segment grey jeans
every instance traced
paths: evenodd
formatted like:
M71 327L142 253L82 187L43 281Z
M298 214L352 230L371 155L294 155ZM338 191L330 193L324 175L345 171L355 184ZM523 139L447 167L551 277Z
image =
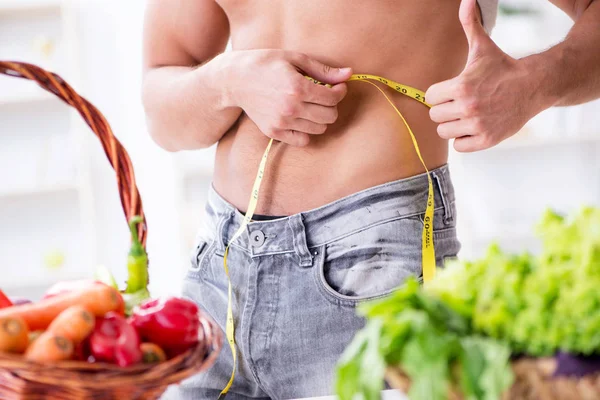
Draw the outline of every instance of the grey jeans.
M233 399L256 398L288 399L332 395L336 361L364 322L354 311L358 302L387 295L410 276L421 276L421 240L428 185L425 174L369 188L314 210L274 220L250 223L244 234L231 245L228 260L234 291L233 307L239 362L235 380L227 398ZM200 231L191 266L184 284L183 295L195 301L224 328L227 308L227 280L223 267L223 255L227 243L241 224L243 215L211 189L205 215L206 226ZM456 214L454 193L447 165L432 171L435 192L434 241L438 266L445 258L456 256L460 247L456 234ZM228 381L232 367L232 353L225 342L223 349L215 365L208 371L188 379L170 392L173 399L216 399Z

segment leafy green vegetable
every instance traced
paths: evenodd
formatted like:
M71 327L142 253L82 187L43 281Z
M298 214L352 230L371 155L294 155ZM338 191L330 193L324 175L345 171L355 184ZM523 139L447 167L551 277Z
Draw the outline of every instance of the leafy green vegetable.
M511 372L507 367L511 355L509 347L501 343L488 338L478 337L467 337L462 340L462 348L463 352L461 355L463 369L461 379L462 393L468 394L474 392L473 398L488 400L496 400L500 398L502 394L513 382L514 377Z
M470 329L468 319L455 312L441 301L422 291L417 281L412 279L389 297L361 305L358 311L367 318L367 324L355 337L342 356L338 364L336 390L340 400L351 400L355 399L374 400L379 399L383 385L386 365L400 366L411 379L410 398L414 400L446 400L450 386L461 384L468 399L483 400L492 399L494 394L505 389L512 378L508 362L510 351L506 345L491 339L468 335ZM461 372L455 377L454 366L458 366Z
M383 388L383 379L385 371L385 364L384 359L380 351L380 342L382 325L380 320L376 320L364 329L358 332L355 339L345 352L340 360L339 373L345 379L337 381L336 389L342 399L352 399L355 393L361 392L364 400L374 400L379 399L380 392Z
M447 398L449 388L459 388L466 400L496 400L512 384L513 376L509 364L511 355L549 356L559 351L580 355L600 354L600 208L584 207L569 218L548 209L536 228L543 245L541 254L508 254L492 243L485 256L478 260L449 262L437 275L436 279L422 287L413 278L388 297L361 305L357 312L366 318L366 327L357 334L338 364L336 388L341 400L379 400L386 367L399 366L411 379L410 400L441 400Z
M542 251L537 257L530 254L510 255L503 252L495 245L490 246L486 255L480 260L470 262L456 261L448 265L426 289L428 293L434 294L455 311L470 319L474 331L491 337L509 341L514 353L524 353L534 356L548 356L560 351L588 355L600 351L600 254L600 208L584 207L570 219L548 209L536 228L543 245Z

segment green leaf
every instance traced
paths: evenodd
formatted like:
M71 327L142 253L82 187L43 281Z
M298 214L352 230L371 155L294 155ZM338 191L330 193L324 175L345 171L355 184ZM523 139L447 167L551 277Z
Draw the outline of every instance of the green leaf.
M94 279L95 279L101 282L118 290L119 290L119 288L117 283L114 277L110 271L106 266L102 265L101 264L96 270L94 274Z
M512 371L510 367L510 348L505 344L483 337L469 337L461 341L462 349L460 357L461 363L461 387L466 398L478 400L497 400L501 398L503 392L509 388L513 381Z
M358 398L365 400L380 400L381 391L384 387L385 361L379 350L379 344L383 325L381 320L376 319L369 322L363 330L359 331L338 362L336 373L336 391L340 400L351 400L355 399L355 395L359 394Z
M436 332L426 331L421 334L411 339L406 344L402 356L401 365L403 370L411 378L411 385L409 393L410 400L446 400L448 395L450 363L451 356L457 345L448 335L437 335Z
M478 341L480 348L484 354L486 363L486 367L482 371L480 384L485 395L482 400L496 400L501 398L503 392L512 385L514 379L510 365L510 351L509 347L498 342L485 339L479 339Z
M481 374L486 365L485 358L479 346L476 345L470 338L466 338L461 342L462 348L460 354L460 385L464 396L468 399L473 399L480 400L483 396L483 390L480 385Z

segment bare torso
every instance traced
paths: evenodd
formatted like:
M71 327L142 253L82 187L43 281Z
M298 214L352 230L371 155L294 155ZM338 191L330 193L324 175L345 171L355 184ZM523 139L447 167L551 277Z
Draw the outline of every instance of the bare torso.
M229 18L233 50L275 48L302 52L331 66L352 67L354 72L379 75L425 91L432 84L458 75L464 67L468 49L467 42L458 18L459 0L375 0L367 2L336 0L275 1L271 0L217 0ZM313 136L307 147L294 147L280 143L274 145L263 183L257 214L287 215L312 209L372 186L414 175L424 171L417 157L409 136L401 121L380 93L370 85L362 82L348 82L348 96L339 105L339 118L324 135ZM216 190L239 209L245 211L260 159L269 140L246 115L242 114L239 120L221 139L217 148L214 183ZM385 88L406 119L415 133L428 168L435 168L447 162L448 144L436 134L436 124L430 120L427 106Z

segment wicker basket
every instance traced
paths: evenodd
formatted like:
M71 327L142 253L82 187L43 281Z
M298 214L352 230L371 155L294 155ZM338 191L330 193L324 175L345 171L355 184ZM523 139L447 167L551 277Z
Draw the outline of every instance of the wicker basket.
M591 374L582 378L562 376L558 377L554 376L557 366L557 361L553 358L523 358L512 362L512 367L514 378L513 385L502 395L502 400L600 400L600 373ZM410 380L399 368L388 368L386 372L386 380L391 387L407 392L410 387ZM448 400L464 400L457 388L450 388L448 395Z
M163 363L151 365L140 365L124 368L109 364L72 361L49 364L44 364L27 361L22 356L0 354L0 400L57 400L94 399L111 400L158 399L165 391L169 385L176 384L189 377L211 367L222 348L222 334L220 329L211 318L200 311L199 316L201 324L199 345ZM115 170L121 202L127 221L134 216L138 215L144 218L144 224L140 224L139 239L145 247L147 230L139 192L136 186L134 171L128 153L114 135L107 121L97 108L76 93L60 76L46 71L34 65L16 62L0 62L0 73L37 82L42 88L54 94L66 103L76 109L99 139L112 166Z

